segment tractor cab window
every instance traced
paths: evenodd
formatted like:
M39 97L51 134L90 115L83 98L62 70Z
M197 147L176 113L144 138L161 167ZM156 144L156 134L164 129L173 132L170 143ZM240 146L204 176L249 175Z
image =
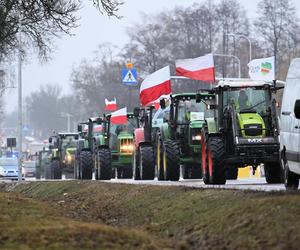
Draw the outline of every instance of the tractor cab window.
M197 102L193 99L194 100L180 100L178 104L178 122L181 123L188 123L193 120L204 120L205 104L201 102L199 103L195 103Z
M254 88L234 88L236 89L231 89L225 92L224 91L223 100L223 107L225 108L229 106L233 106L237 112L241 113L250 112L256 112L260 114L264 114L266 111L266 107L268 107L270 103L270 100L268 91L264 89Z
M65 138L62 142L62 146L65 150L65 148L76 147L76 142L73 137L69 137Z

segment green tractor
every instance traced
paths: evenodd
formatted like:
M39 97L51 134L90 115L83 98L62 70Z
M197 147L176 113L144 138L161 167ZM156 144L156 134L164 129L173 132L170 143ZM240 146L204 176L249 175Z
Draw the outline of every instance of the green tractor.
M180 165L182 165L182 175L184 179L197 179L202 177L201 164L201 134L203 125L206 117L210 115L207 106L215 97L213 94L205 93L184 93L180 94L175 94L170 97L170 101L169 110L164 113L163 123L160 128L156 136L156 144L157 176L158 180L167 180L178 181L180 177ZM166 101L162 98L160 105L162 109L166 109Z
M145 108L134 108L134 114L138 121L138 128L135 129L134 133L134 137L135 149L133 157L133 178L136 180L153 180L155 177L155 162L154 147L154 143L152 129L152 125L154 106L150 106Z
M44 149L36 153L37 156L36 161L36 179L41 179L46 178L46 170L49 169L50 169L51 159L51 151L48 149L42 148Z
M49 144L50 144L49 148L51 152L50 159L51 157L51 162L49 167L46 171L46 179L61 179L63 174L68 178L74 178L75 166L75 157L76 147L77 141L79 136L78 133L59 133L54 135L49 138Z
M111 153L111 161L113 172L117 173L116 174L117 178L132 178L133 174L132 166L133 162L134 146L134 131L137 126L137 120L133 113L127 113L127 117L128 121L127 124L121 124L117 125L111 123L111 115L104 116L106 121L109 133L109 146Z
M107 180L111 179L112 174L111 161L111 155L108 143L109 133L109 128L108 123L104 118L98 117L90 118L86 123L82 123L78 125L78 131L80 135L77 146L76 163L76 170L75 175L76 179L92 179L94 172L96 180ZM83 127L83 124L86 128L86 131Z
M217 97L217 105L210 106L214 112L214 117L207 119L203 127L202 140L202 163L203 179L205 184L225 184L227 179L236 179L238 175L238 168L245 167L251 165L254 172L259 165L264 164L265 176L267 183L278 183L282 182L282 177L279 153L279 131L278 118L276 110L276 102L274 97L277 90L281 87L276 87L276 83L269 83L261 81L241 80L221 80L213 90Z

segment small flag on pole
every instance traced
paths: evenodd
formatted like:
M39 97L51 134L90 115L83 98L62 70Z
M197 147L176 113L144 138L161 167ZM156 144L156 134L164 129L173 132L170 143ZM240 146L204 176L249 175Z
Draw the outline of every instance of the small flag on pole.
M249 75L252 80L272 81L275 80L275 56L267 58L255 59L253 60L248 63L249 71Z

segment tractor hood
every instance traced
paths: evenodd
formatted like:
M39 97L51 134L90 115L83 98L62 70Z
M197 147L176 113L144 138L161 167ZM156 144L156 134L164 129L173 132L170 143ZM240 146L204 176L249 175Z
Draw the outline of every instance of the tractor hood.
M245 137L250 137L265 136L265 125L264 121L261 116L257 113L242 113L238 114L238 120L241 131L242 136Z
M189 128L202 128L202 127L204 123L204 121L191 121L189 126L191 127Z
M118 139L133 139L133 134L131 133L125 132L124 131L120 132L120 134L118 135Z

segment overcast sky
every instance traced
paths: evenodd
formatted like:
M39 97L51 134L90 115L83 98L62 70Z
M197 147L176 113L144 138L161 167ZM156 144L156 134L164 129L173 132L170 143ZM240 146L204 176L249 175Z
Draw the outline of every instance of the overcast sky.
M80 27L73 31L76 36L69 37L65 36L60 40L55 41L57 49L52 55L52 60L41 66L35 57L30 58L27 63L23 68L23 90L24 96L35 90L39 89L40 85L47 84L59 84L63 89L64 93L70 92L70 76L73 64L78 64L83 58L92 58L94 52L99 44L106 42L110 42L120 46L124 45L128 40L126 33L127 28L132 24L139 22L141 11L150 14L157 13L164 10L168 10L178 6L189 6L196 2L202 2L202 0L124 0L125 4L121 7L119 14L124 17L120 20L101 15L93 6L92 1L88 0L83 0L85 6L79 11L80 21ZM6 93L6 97L7 101L6 110L11 111L16 108L17 98L17 89L12 89ZM251 18L255 17L256 7L258 0L240 0L241 5L248 11L248 16ZM300 4L298 1L297 8L300 9Z

